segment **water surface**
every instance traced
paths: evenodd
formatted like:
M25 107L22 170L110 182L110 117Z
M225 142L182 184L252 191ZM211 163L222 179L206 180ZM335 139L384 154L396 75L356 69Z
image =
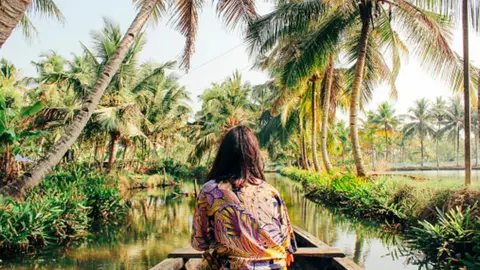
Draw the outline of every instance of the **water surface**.
M131 192L128 196L132 205L129 215L127 225L120 229L105 229L94 234L86 242L79 245L48 250L43 250L40 254L28 256L15 256L11 259L0 254L3 261L0 266L4 269L147 269L157 264L176 248L189 246L192 218L192 213L195 202L193 198L180 195L181 192L193 192L193 184L185 183L180 187ZM278 189L288 206L290 217L293 223L305 229L329 245L340 248L353 260L367 269L415 269L419 267L410 263L403 257L397 258L403 244L401 239L396 236L384 234L374 226L357 222L338 214L333 214L327 209L304 198L300 185L284 177L274 174L267 174L268 181Z

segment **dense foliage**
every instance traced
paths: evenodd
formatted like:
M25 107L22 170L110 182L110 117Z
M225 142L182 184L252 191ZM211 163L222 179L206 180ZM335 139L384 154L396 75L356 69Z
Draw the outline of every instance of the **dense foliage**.
M110 224L119 222L126 216L126 206L123 202L117 188L108 183L107 179L98 172L72 167L60 169L43 181L39 189L29 190L22 203L9 198L0 198L0 250L8 250L31 251L35 248L56 244L67 243L84 238L88 234L95 223Z
M476 203L480 197L479 191L416 184L412 181L402 181L397 177L396 181L386 178L374 179L358 178L350 174L320 174L291 167L283 168L281 173L303 184L309 198L317 202L333 207L338 211L346 213L354 217L385 222L385 229L391 232L403 232L411 239L411 246L423 251L427 255L429 260L444 266L459 263L466 265L475 265L480 257L478 242L480 235L480 215Z

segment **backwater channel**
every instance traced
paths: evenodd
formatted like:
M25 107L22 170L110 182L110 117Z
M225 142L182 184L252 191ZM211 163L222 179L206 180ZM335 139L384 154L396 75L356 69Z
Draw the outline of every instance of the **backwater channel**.
M88 237L88 240L80 244L44 250L34 255L16 255L8 257L0 254L0 269L143 269L148 269L167 257L168 253L175 249L189 246L193 210L195 203L194 197L179 196L180 192L193 192L193 183L184 183L179 186L171 188L132 191L126 195L131 204L127 224L122 224L116 229L103 229ZM277 174L267 174L267 180L279 190L288 207L290 217L293 223L305 229L329 245L340 248L353 260L367 269L419 269L414 257L401 255L408 253L404 248L405 244L401 237L383 232L375 225L363 223L344 216L304 198L301 187L299 184Z

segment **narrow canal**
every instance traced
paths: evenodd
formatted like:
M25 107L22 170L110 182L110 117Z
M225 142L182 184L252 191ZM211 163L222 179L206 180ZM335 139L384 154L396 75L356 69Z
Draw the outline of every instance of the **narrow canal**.
M127 195L132 206L129 215L127 224L120 224L119 228L100 229L83 243L60 248L45 250L35 255L7 257L0 255L0 268L8 269L148 269L156 264L166 257L168 253L176 248L189 246L194 200L178 194L182 192L190 192L194 189L192 183L185 183L181 186L169 189L156 189L133 192ZM308 231L329 245L340 248L353 260L367 269L419 269L414 260L400 255L403 251L403 242L398 236L382 233L376 226L361 223L331 211L304 198L299 184L277 174L267 174L268 181L280 191L287 204L292 222Z

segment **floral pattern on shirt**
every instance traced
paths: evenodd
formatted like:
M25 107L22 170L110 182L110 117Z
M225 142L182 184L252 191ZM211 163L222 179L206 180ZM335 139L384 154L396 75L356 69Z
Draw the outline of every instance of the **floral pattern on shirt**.
M296 247L292 228L286 207L277 190L264 181L259 185L248 185L239 189L233 189L229 182L218 182L211 180L204 185L197 199L193 222L192 245L195 249L204 251L203 269L261 270L272 269L286 269L288 261L292 260L292 255Z

